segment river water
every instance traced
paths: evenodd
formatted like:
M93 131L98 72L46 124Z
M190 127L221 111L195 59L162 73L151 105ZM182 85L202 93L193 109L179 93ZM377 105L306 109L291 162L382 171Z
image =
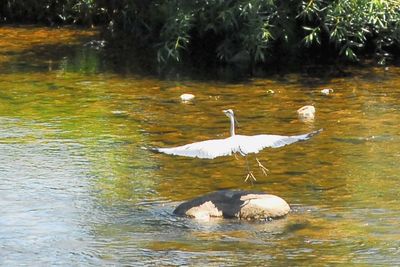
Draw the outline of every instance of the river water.
M400 141L398 124L400 120L400 67L346 69L346 76L291 74L231 81L216 79L193 79L176 75L163 78L112 60L100 46L98 35L93 31L28 27L0 27L0 266L99 266L103 265L132 266L249 266L392 265L400 265L400 163ZM193 159L153 153L143 148L174 146L202 140L228 137L229 121L221 111L228 108L234 109L239 123L237 131L242 134L299 134L322 128L324 132L308 141L276 149L266 149L257 156L270 170L268 177L258 172L253 156L248 159L258 179L254 184L245 183L246 163L243 158L225 157L212 160ZM293 212L283 219L265 223L230 220L197 221L172 215L173 208L182 201L213 191L226 188L260 190L281 196L291 204ZM299 120L295 110L310 103L316 107L316 119L306 122ZM183 93L192 93L197 96L191 103L182 103L178 97ZM330 96L319 93L324 88L334 89Z

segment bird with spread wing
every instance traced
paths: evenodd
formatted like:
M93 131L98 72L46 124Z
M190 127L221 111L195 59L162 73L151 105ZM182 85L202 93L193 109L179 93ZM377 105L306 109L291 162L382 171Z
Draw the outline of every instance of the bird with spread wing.
M165 148L155 148L154 150L167 154L190 157L194 157L208 159L213 159L222 156L226 156L239 154L243 156L246 156L251 153L257 153L266 147L276 148L291 144L300 141L308 140L308 139L322 131L322 129L301 135L288 136L276 135L262 134L250 136L242 135L235 135L235 119L233 109L223 110L223 111L228 118L230 118L230 137L223 139L215 139L202 141L175 147ZM257 158L256 159L258 165L264 174L267 174L268 169L263 166ZM246 181L250 178L257 180L248 166L248 173L245 180Z

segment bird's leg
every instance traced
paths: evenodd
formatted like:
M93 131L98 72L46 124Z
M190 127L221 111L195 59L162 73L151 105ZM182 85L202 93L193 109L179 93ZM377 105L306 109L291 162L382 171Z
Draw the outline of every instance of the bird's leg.
M255 181L256 181L256 179L249 167L247 156L245 156L247 169L248 173L245 179L245 181L246 183L248 179L251 178ZM253 182L252 179L251 182Z
M256 179L252 172L253 171L249 171L245 179L245 181L246 183L248 179L251 178L255 181L256 181ZM252 179L251 182L253 183Z
M258 164L258 168L259 166L261 170L265 176L267 176L269 171L270 170L265 167L265 165L264 167L256 156L256 160Z

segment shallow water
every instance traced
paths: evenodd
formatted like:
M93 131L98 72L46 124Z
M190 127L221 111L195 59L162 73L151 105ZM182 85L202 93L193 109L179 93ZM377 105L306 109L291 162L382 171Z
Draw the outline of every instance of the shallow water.
M0 32L0 257L0 265L9 266L134 265L253 266L334 265L391 265L400 263L400 210L399 171L400 145L398 125L400 118L400 68L392 66L386 68L348 69L345 77L324 76L320 78L303 74L292 74L250 79L240 82L226 82L219 80L192 80L185 77L163 78L136 72L125 62L125 68L104 58L105 50L87 43L99 38L95 32L72 29L52 29L29 27L1 27ZM245 183L246 163L243 158L224 157L213 160L194 159L151 153L146 147L179 145L197 141L228 136L229 122L221 110L228 108L235 109L241 134L271 133L278 134L298 134L324 128L322 133L308 141L276 149L266 149L257 156L270 170L269 176L264 176L258 171L253 157L248 158L257 178L256 184ZM284 219L265 223L230 220L197 221L173 216L172 211L179 202L212 191L225 188L260 190L281 196L291 204L293 212ZM298 119L296 109L312 103L317 109L315 121L305 122ZM183 93L196 94L194 102L182 103L178 97ZM331 88L335 91L327 96L320 94L322 88Z

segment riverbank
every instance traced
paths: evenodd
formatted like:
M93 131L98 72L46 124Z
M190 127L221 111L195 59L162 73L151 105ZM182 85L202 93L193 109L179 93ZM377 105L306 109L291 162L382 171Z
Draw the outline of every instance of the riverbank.
M49 25L79 24L89 27L100 26L107 41L114 47L122 46L134 53L138 51L144 52L161 66L189 64L204 66L219 66L240 69L240 72L254 74L258 68L268 72L274 68L286 69L295 66L322 64L344 65L369 59L381 65L388 64L400 56L400 5L395 1L340 1L328 2L319 0L310 2L296 1L289 4L267 1L186 2L182 1L116 1L109 2L105 1L71 0L60 3L56 2L50 5L41 0L15 1L8 0L3 5L4 11L0 20L4 23L43 23Z

